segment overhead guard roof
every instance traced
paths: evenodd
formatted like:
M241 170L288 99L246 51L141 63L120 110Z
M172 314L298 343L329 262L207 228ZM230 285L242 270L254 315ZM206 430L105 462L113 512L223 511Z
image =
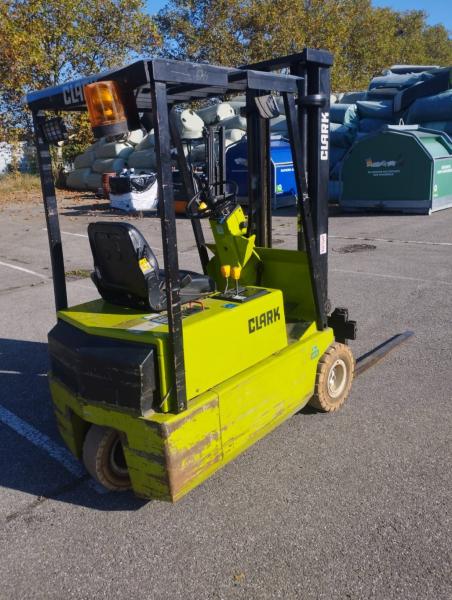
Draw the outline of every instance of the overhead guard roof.
M297 92L297 82L302 78L289 75L284 75L245 69L247 68L235 69L204 64L162 59L143 59L123 67L106 71L71 81L60 85L29 93L23 101L34 111L41 110L78 111L86 109L82 87L89 83L105 80L115 80L126 88L134 89L138 111L151 111L150 82L162 82L167 83L168 103L178 103L231 93L240 93L248 88L262 91Z

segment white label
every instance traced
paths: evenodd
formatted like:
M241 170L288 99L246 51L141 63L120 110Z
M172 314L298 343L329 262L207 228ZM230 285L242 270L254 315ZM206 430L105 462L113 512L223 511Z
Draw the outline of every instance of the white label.
M321 119L321 132L320 139L321 143L320 150L320 160L324 161L328 160L329 150L329 112L322 112Z
M319 243L320 251L320 255L326 254L327 252L327 235L328 234L324 233L322 234L321 234L319 239L320 245Z

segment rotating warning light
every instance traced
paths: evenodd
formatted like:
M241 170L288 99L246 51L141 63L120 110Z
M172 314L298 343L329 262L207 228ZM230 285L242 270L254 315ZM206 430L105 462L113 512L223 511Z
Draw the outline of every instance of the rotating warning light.
M117 82L113 81L101 81L85 85L84 92L90 121L94 136L97 138L114 135L122 134L128 132L128 126L124 106L121 97L121 91Z

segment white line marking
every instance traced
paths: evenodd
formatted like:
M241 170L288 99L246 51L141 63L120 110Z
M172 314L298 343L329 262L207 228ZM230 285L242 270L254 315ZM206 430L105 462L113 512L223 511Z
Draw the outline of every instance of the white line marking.
M0 261L0 265L3 266L33 275L42 279L48 279L50 278L46 275L40 274L34 271L15 265L14 265Z
M62 234L74 236L79 237L88 238L88 235L84 234L68 232L64 231L61 231Z
M88 235L84 234L68 232L64 231L60 231L61 234L69 235L79 237L88 238ZM47 228L42 228L42 231L47 231Z
M425 283L440 284L448 286L452 286L452 282L449 281L425 279L413 277L397 275L384 274L372 272L337 269L331 269L331 272L349 274L354 274L367 276L374 277L378 277L391 279L412 281Z
M67 449L61 446L31 425L27 423L9 410L0 405L0 422L2 422L31 443L46 452L52 458L59 463L70 473L78 479L85 477L86 472L82 466ZM92 480L87 483L98 493L104 494L109 492Z
M21 371L13 370L6 370L0 369L0 375L21 375L25 374ZM47 377L47 373L39 373L35 375L37 376L40 377Z
M373 241L393 243L410 244L426 245L443 246L452 246L452 242L442 242L422 241L404 240L366 237L339 236L330 235L330 238L335 239L353 240L368 241Z
M86 238L88 238L88 235L85 234L75 233L65 231L61 231L61 234ZM152 248L155 251L162 252L164 251L160 248L154 245ZM42 229L45 231L48 229L44 228Z

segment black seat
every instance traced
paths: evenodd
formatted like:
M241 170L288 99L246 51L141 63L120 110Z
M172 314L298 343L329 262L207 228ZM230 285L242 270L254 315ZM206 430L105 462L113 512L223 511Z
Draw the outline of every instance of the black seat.
M135 227L127 223L96 222L88 225L88 234L94 261L93 281L103 299L110 303L128 307L159 312L166 309L165 274L159 267L156 257L143 236ZM215 284L211 278L194 272L180 270L181 285L180 294L182 303L199 299L215 290Z

